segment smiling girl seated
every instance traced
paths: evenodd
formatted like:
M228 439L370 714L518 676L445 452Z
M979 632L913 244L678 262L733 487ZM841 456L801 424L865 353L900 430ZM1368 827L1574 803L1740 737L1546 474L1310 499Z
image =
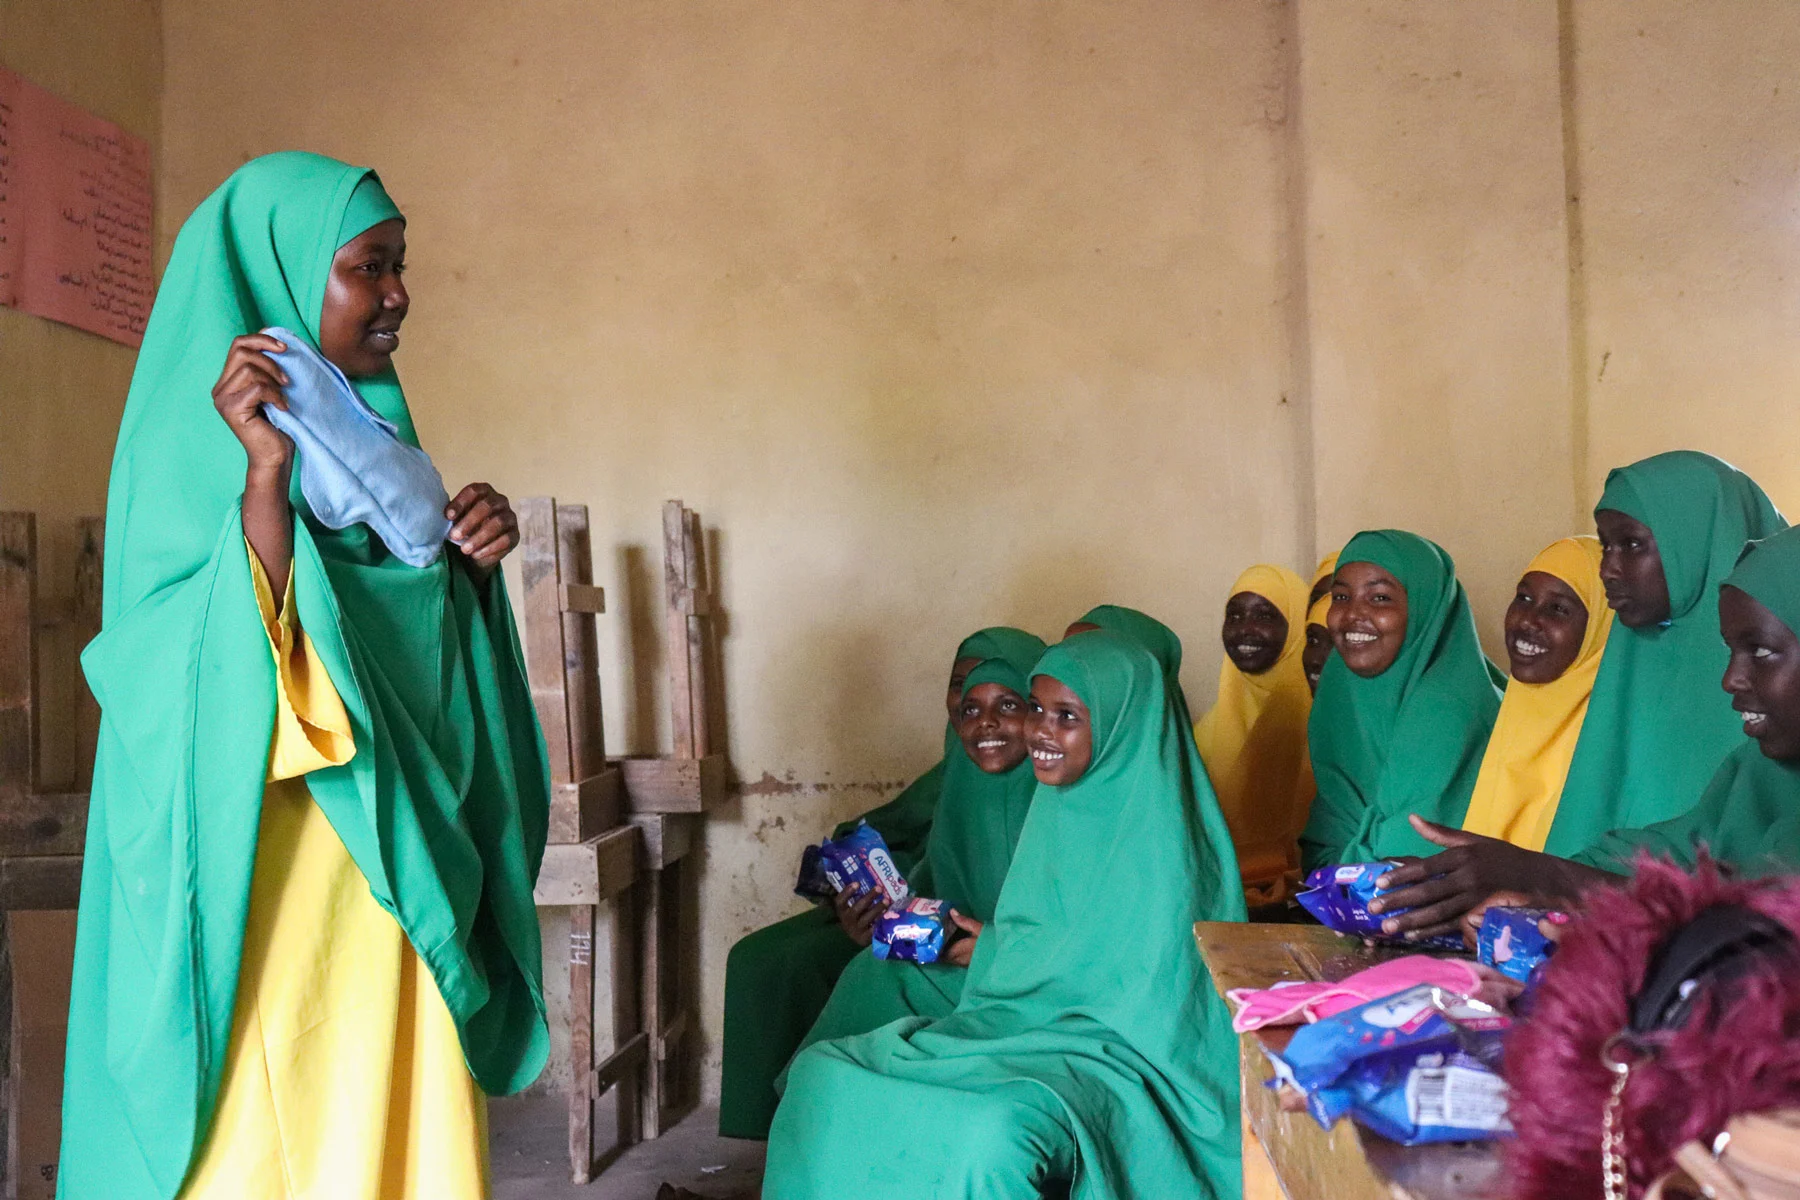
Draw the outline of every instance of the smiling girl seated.
M924 859L908 879L914 894L947 901L958 933L946 946L942 961L926 964L857 955L843 971L823 1012L800 1045L872 1030L902 1016L947 1016L961 995L967 967L985 923L991 919L1037 785L1025 742L1027 679L1044 646L1033 637L1015 648L1021 653L990 658L970 673L954 722L959 739L946 755L943 790Z
M1559 539L1529 563L1505 616L1505 640L1512 672L1462 828L1534 850L1544 847L1586 714L1614 614L1605 605L1600 571L1601 545L1594 536Z
M1242 919L1244 912L1230 840L1192 740L1157 658L1128 638L1101 630L1070 637L1046 653L1032 678L1028 742L1039 787L992 920L981 935L957 1009L942 1020L903 1019L867 1034L818 1044L797 1056L772 1131L764 1193L786 1200L977 1198L1035 1200L1050 1181L1073 1179L1077 1195L1097 1200L1155 1196L1236 1197L1240 1191L1236 1042L1192 940L1193 921Z
M1359 533L1342 551L1331 594L1329 624L1337 654L1325 666L1309 725L1309 741L1318 791L1301 844L1305 867L1425 852L1431 845L1408 824L1408 814L1429 811L1440 821L1457 826L1463 818L1500 701L1493 670L1479 647L1468 601L1449 555L1433 543L1412 533L1388 530Z
M1246 570L1231 587L1221 632L1225 653L1216 703L1194 727L1196 742L1231 831L1249 905L1276 903L1285 898L1287 876L1299 867L1298 836L1304 826L1314 791L1306 740L1306 721L1312 703L1300 660L1305 636L1306 585L1294 572L1278 566L1258 565Z
M778 1098L774 1083L825 1006L841 973L860 948L868 947L875 918L874 898L840 894L830 907L818 906L747 935L734 945L727 959L723 1058L719 1130L722 1136L758 1139L766 1137ZM910 874L927 849L951 754L960 751L954 720L970 673L990 658L1030 663L1042 652L1043 642L1026 631L996 626L973 634L958 646L950 671L943 758L895 799L860 817L882 834L903 874ZM854 820L833 830L840 837L854 828Z

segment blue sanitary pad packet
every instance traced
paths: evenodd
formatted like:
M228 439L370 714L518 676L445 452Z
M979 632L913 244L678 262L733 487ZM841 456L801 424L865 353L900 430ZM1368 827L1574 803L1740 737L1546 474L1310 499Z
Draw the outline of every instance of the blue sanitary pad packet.
M812 900L831 900L835 893L824 874L820 846L808 844L803 850L798 876L794 889L796 895Z
M947 904L942 900L914 897L903 904L890 909L879 918L874 929L871 949L876 958L929 963L936 961L942 953L947 933L952 925Z
M1381 931L1381 921L1409 910L1393 910L1376 915L1369 912L1367 903L1381 893L1374 882L1388 871L1400 865L1396 860L1364 863L1333 865L1317 868L1306 877L1306 889L1295 896L1299 904L1326 926L1338 932L1417 949L1464 951L1460 936L1445 935L1409 942Z
M864 821L848 834L803 851L800 874L795 887L796 894L810 898L829 899L846 887L860 893L872 890L880 892L889 906L901 905L910 897L910 889L879 832Z
M1529 984L1555 949L1555 943L1544 937L1538 924L1552 910L1540 908L1493 906L1485 910L1478 936L1478 957L1481 962L1520 982Z
M1508 1089L1499 1074L1480 1055L1457 1050L1417 1052L1408 1059L1380 1059L1354 1065L1337 1086L1323 1091L1331 1094L1326 1103L1308 1106L1326 1127L1345 1113L1374 1132L1403 1145L1484 1140L1507 1136L1513 1131L1507 1117ZM1474 1037L1497 1045L1500 1035L1491 1033ZM1320 1108L1341 1109L1328 1120L1321 1116Z
M1282 1053L1270 1055L1277 1080L1301 1091L1313 1116L1326 1129L1344 1114L1403 1144L1490 1138L1507 1135L1505 1089L1497 1073L1501 1041L1512 1022L1503 1012L1433 985L1419 985L1300 1028Z

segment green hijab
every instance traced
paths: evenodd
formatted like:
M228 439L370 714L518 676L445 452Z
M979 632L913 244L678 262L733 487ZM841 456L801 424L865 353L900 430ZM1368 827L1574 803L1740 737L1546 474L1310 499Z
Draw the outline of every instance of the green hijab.
M926 858L907 878L915 895L943 899L963 915L990 922L1037 785L1029 757L1004 774L990 775L973 763L958 736L946 757L943 793L931 831ZM903 1016L947 1016L959 999L967 971L946 961L927 964L881 959L863 952L849 963L815 1024L800 1043L800 1050L818 1041L869 1031ZM991 657L970 673L963 694L983 683L998 683L1025 697L1029 692L1028 675L1043 650L1043 642L1028 635L1009 648L1010 657ZM777 1091L786 1085L778 1078Z
M1576 859L1609 870L1627 869L1639 851L1667 857L1691 868L1700 847L1746 874L1800 871L1800 762L1769 759L1755 740L1745 740L1725 756L1697 804L1680 816L1641 829L1614 831ZM1751 545L1723 583L1749 595L1795 632L1800 632L1800 528L1790 528Z
M945 783L946 765L959 750L959 740L947 721L940 761L892 800L833 830L833 837L844 836L865 820L883 836L902 873L910 876L924 856ZM987 627L961 641L952 662L966 658L1034 661L1045 645L1036 636L1012 627Z
M1138 643L1156 658L1172 691L1172 697L1183 711L1187 712L1187 702L1180 681L1183 653L1182 641L1171 629L1160 621L1138 610L1123 606L1101 605L1090 610L1076 623L1089 623Z
M1038 787L994 916L981 937L958 1008L939 1022L899 1021L862 1036L818 1044L797 1057L771 1136L766 1190L787 1200L854 1194L872 1198L1036 1195L1026 1170L1073 1146L1074 1195L1089 1200L1150 1196L1237 1197L1241 1186L1237 1043L1191 936L1194 921L1243 919L1245 911L1232 844L1183 714L1177 714L1159 661L1132 640L1104 630L1071 638L1047 651L1033 673L1057 678L1080 696L1092 715L1094 757L1086 774L1066 788ZM948 1135L931 1139L929 1153L898 1161L891 1139L868 1138L868 1113L893 1112L902 1101ZM1020 1178L999 1177L997 1164L1019 1164ZM1006 1104L1019 1120L995 1118L996 1104Z
M947 756L943 794L929 840L924 867L926 878L915 891L948 901L961 912L984 922L991 919L1037 785L1029 756L1003 775L990 775L975 764L958 738ZM1021 642L1008 656L989 658L969 675L964 694L983 683L997 683L1027 698L1031 669L1046 649L1041 641L1029 635L1030 643Z
M1367 561L1387 571L1407 590L1408 618L1405 640L1392 666L1374 678L1357 677L1336 654L1326 662L1309 720L1308 738L1318 792L1302 840L1303 864L1309 870L1325 863L1368 861L1396 855L1433 853L1434 848L1409 827L1410 813L1459 829L1499 707L1501 694L1479 643L1468 600L1449 554L1433 542L1409 532L1382 530L1359 533L1340 552L1340 565Z
M315 155L285 152L247 162L198 207L180 231L140 351L117 444L108 504L102 632L82 658L103 713L88 828L69 1028L61 1195L164 1200L176 1193L212 1116L229 1043L275 707L275 673L253 591L240 516L245 454L209 400L231 338L277 324L315 340L332 256L360 225L398 215L371 172ZM306 510L296 471L293 576L298 614L345 704L357 749L349 764L309 774L306 783L383 907L392 912L430 971L456 1023L471 1073L490 1093L517 1091L537 1077L548 1051L533 884L545 844L548 770L502 578L493 577L484 598L459 562L414 569L391 557L365 526L328 531ZM417 444L401 387L393 372L357 384L365 400Z
M1755 481L1717 458L1693 451L1674 451L1611 471L1596 510L1615 509L1650 527L1659 548L1670 596L1670 620L1657 627L1633 629L1614 622L1545 851L1572 858L1611 831L1641 828L1678 816L1690 808L1725 755L1741 743L1742 727L1719 684L1728 656L1719 636L1717 592L1747 542L1776 533L1787 525Z

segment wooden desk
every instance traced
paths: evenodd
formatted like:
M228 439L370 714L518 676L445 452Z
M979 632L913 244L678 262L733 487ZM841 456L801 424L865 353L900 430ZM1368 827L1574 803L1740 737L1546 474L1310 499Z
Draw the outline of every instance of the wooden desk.
M1308 1114L1281 1112L1275 1092L1266 1085L1273 1075L1263 1048L1281 1050L1293 1034L1292 1026L1259 1031L1239 1037L1246 1154L1259 1145L1286 1200L1487 1200L1497 1193L1501 1167L1495 1143L1479 1143L1402 1147L1362 1128L1346 1118L1326 1132ZM1317 926L1201 922L1195 925L1195 936L1219 993L1236 988L1263 988L1285 980L1338 980L1401 952L1367 949L1358 942ZM1247 1157L1245 1200L1257 1197L1256 1180L1268 1178L1260 1163Z

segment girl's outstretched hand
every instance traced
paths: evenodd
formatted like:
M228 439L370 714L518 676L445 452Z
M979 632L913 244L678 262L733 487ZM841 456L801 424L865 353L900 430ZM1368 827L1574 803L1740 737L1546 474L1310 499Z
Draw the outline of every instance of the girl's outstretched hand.
M943 956L945 960L953 965L965 968L968 967L978 939L984 929L984 922L966 916L951 907L950 912L951 919L955 926L967 936L958 937L947 946Z
M294 452L293 442L271 424L263 414L261 406L266 403L284 411L288 406L281 389L289 380L269 354L286 351L286 345L271 336L259 333L234 337L219 379L212 390L215 408L246 450L251 471L284 472L290 469Z
M518 519L506 497L484 481L467 485L450 502L444 514L453 523L447 539L459 548L480 579L488 576L519 543Z
M1405 908L1412 910L1382 921L1383 933L1419 938L1458 933L1460 919L1496 891L1529 889L1534 865L1549 856L1517 848L1507 842L1431 823L1414 814L1410 819L1414 829L1426 839L1446 849L1441 853L1399 865L1376 882L1387 893L1369 903L1371 914Z

